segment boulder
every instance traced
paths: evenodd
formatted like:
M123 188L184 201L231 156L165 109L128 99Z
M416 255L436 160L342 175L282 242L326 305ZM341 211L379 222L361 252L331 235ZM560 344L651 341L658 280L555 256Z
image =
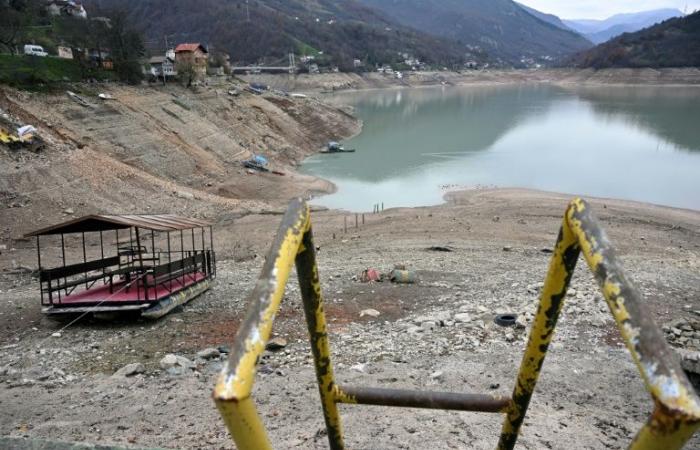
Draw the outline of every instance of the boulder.
M131 377L140 374L145 373L146 370L144 365L141 363L133 363L125 366L120 369L114 373L113 377Z
M218 349L214 348L207 348L203 350L202 350L197 353L197 357L207 360L210 359L218 358L219 357L221 353Z

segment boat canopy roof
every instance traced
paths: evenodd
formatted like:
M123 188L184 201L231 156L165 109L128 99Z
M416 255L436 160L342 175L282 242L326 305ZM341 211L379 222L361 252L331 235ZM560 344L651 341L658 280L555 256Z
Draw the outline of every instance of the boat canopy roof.
M172 231L186 230L211 226L211 223L203 220L190 218L167 214L160 215L90 215L58 224L26 234L25 237L91 232L125 229L135 227L143 229L163 232Z

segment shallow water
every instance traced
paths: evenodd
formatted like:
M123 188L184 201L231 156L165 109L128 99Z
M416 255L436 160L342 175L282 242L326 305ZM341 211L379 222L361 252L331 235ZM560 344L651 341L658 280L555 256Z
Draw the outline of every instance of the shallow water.
M355 107L355 113L365 122L362 134L344 143L347 148L357 148L355 154L315 155L304 161L302 171L330 180L338 186L337 193L314 199L314 204L354 211L371 211L374 204L383 202L385 207L430 205L442 203L445 192L450 189L486 186L531 188L587 196L620 198L700 210L700 87L607 87L563 88L546 85L499 86L454 87L357 92L338 95L332 100Z

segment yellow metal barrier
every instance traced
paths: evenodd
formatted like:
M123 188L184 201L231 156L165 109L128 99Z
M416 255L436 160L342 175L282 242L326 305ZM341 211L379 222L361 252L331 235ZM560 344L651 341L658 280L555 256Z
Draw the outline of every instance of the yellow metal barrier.
M488 395L341 387L335 384L317 266L308 206L302 200L294 200L289 207L257 283L249 299L250 308L237 334L228 363L219 377L213 397L239 450L260 450L272 448L251 396L258 361L270 336L274 316L279 308L292 267L296 265L315 364L318 385L331 449L344 449L341 421L337 403L360 404L499 413L506 414L498 449L506 450L514 448L567 292L568 286L581 252L596 277L625 342L655 404L654 412L628 448L636 450L680 449L700 426L700 401L643 302L637 289L628 281L604 232L598 225L588 205L582 200L573 200L566 212L542 292L538 309L511 398Z

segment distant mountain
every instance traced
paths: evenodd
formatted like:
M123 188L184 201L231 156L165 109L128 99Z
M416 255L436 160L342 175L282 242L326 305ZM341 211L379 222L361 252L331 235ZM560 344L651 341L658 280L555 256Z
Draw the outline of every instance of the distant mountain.
M507 64L520 65L523 58L539 61L545 61L551 58L558 59L591 47L591 43L579 35L536 17L511 0L358 0L363 4L381 11L398 22L424 32L457 41L468 46L481 48L491 56Z
M700 67L700 12L695 13L681 18L670 19L662 23L634 33L627 33L592 49L575 56L571 61L572 64L581 67L605 68L610 67Z
M201 42L229 53L234 62L246 64L264 61L279 65L284 64L289 53L313 55L321 60L348 70L353 68L353 59L359 59L370 64L403 61L400 55L406 53L432 64L449 65L464 62L466 58L464 46L446 39L432 36L397 23L386 16L354 0L203 0L195 2L187 0L83 0L90 15L97 15L101 9L117 9L127 11L130 19L144 32L152 50L162 51L167 38L170 46L179 42Z
M570 31L576 31L566 25L559 17L555 15L542 12L523 4L516 2L516 4L529 13L535 17L546 22L555 26L563 30Z
M604 20L565 20L564 24L570 28L580 33L594 43L599 44L607 41L626 32L635 32L671 18L682 17L683 13L677 9L659 9L655 10L647 11L637 13L619 14Z

